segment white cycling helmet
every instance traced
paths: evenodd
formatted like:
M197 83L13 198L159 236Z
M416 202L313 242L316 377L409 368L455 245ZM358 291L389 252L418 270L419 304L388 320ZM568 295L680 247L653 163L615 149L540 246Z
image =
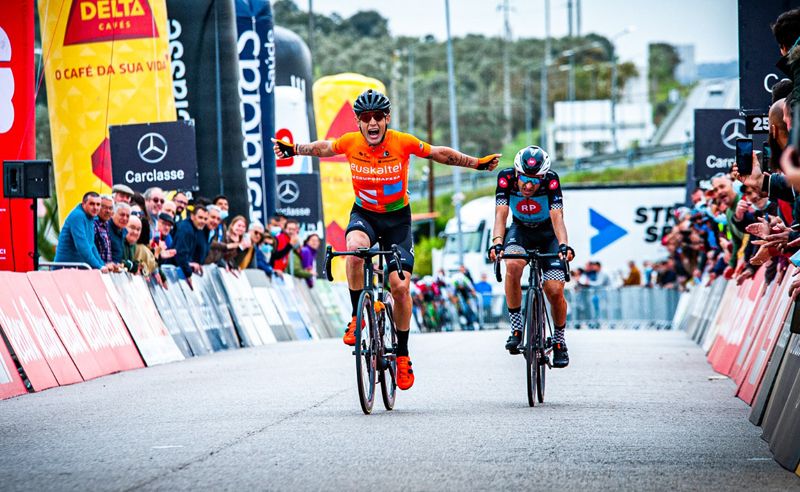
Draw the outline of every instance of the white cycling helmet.
M516 154L514 162L514 168L520 173L528 175L544 176L550 169L551 165L549 154L539 147L531 145L522 149Z

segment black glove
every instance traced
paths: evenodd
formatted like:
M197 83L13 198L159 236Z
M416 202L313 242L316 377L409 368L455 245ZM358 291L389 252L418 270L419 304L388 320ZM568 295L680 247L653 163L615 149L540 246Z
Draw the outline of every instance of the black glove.
M492 259L491 258L490 254L493 249L497 258L503 250L503 246L500 244L495 244L491 246L490 246L488 250L487 251L487 257L490 261Z
M285 157L286 158L292 157L292 156L296 155L294 145L290 143L283 140L276 140L275 142Z
M574 249L567 245L568 244L563 244L563 243L559 245L559 253L564 257L562 258L566 261L568 258L570 252L572 255L574 260L575 253Z

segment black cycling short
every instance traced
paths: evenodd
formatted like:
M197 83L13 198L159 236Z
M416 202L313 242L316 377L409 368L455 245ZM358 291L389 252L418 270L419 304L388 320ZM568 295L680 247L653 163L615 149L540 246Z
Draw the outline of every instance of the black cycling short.
M559 243L552 228L532 228L513 222L506 232L503 247L504 252L512 254L524 254L527 249L538 249L540 253L550 254L559 252ZM543 280L555 280L564 282L566 278L566 268L564 262L556 258L543 265Z
M400 261L404 271L413 272L414 260L413 238L411 230L411 214L410 205L395 211L382 213L372 212L354 204L351 211L349 224L346 230L346 235L355 230L366 233L372 245L378 243L380 248L386 251L390 250L392 245L397 245L400 253ZM394 262L389 262L389 271L397 271L398 269Z

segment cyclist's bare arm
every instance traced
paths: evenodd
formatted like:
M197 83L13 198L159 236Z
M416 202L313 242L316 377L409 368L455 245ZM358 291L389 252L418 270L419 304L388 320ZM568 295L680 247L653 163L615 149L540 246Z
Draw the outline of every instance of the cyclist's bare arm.
M559 244L569 244L568 240L567 231L564 220L563 209L555 209L550 211L550 217L553 225L553 229Z
M300 155L322 157L331 157L337 155L332 148L332 142L327 140L321 140L305 144L290 144L284 141L279 141L273 138L273 148L275 153L279 158L290 157L293 155ZM289 155L287 155L287 145L291 148Z
M505 236L507 219L509 212L509 205L497 205L496 208L495 221L493 229L491 242L492 246L497 245L502 245ZM490 253L490 258L493 262L495 259L495 254L493 250Z
M493 154L480 158L469 156L449 147L443 146L431 146L430 158L435 161L446 165L491 171L495 169L499 161L500 154Z

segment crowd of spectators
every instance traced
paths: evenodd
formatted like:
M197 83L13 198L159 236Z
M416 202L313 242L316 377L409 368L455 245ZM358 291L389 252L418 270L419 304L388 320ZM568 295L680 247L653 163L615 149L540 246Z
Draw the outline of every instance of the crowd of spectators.
M190 283L193 275L202 273L204 265L215 265L233 271L256 267L270 276L288 273L304 279L312 288L316 271L316 259L321 240L318 234L312 233L301 238L299 223L279 214L269 219L269 227L240 215L230 218L227 198L221 195L209 200L199 196L190 202L190 195L182 191L175 192L171 198L160 188L150 188L139 194L126 185L114 185L110 195L101 195L92 191L85 193L81 202L68 215L60 231L54 262L66 265L83 264L103 272L127 272L154 277L162 282L162 268L166 265L180 269Z
M677 209L674 214L675 227L661 241L670 254L667 259L654 264L645 264L645 285L675 286L679 287L706 282L722 277L741 283L750 278L762 267L769 282L782 273L800 246L800 160L796 142L790 142L790 133L796 122L794 118L800 103L800 9L793 9L780 15L771 26L781 58L776 65L788 76L772 86L772 102L768 112L769 130L767 145L769 152L753 152L753 172L743 176L735 164L730 173L719 173L706 182L701 182L691 195L691 205ZM795 292L800 284L799 279L792 287Z

